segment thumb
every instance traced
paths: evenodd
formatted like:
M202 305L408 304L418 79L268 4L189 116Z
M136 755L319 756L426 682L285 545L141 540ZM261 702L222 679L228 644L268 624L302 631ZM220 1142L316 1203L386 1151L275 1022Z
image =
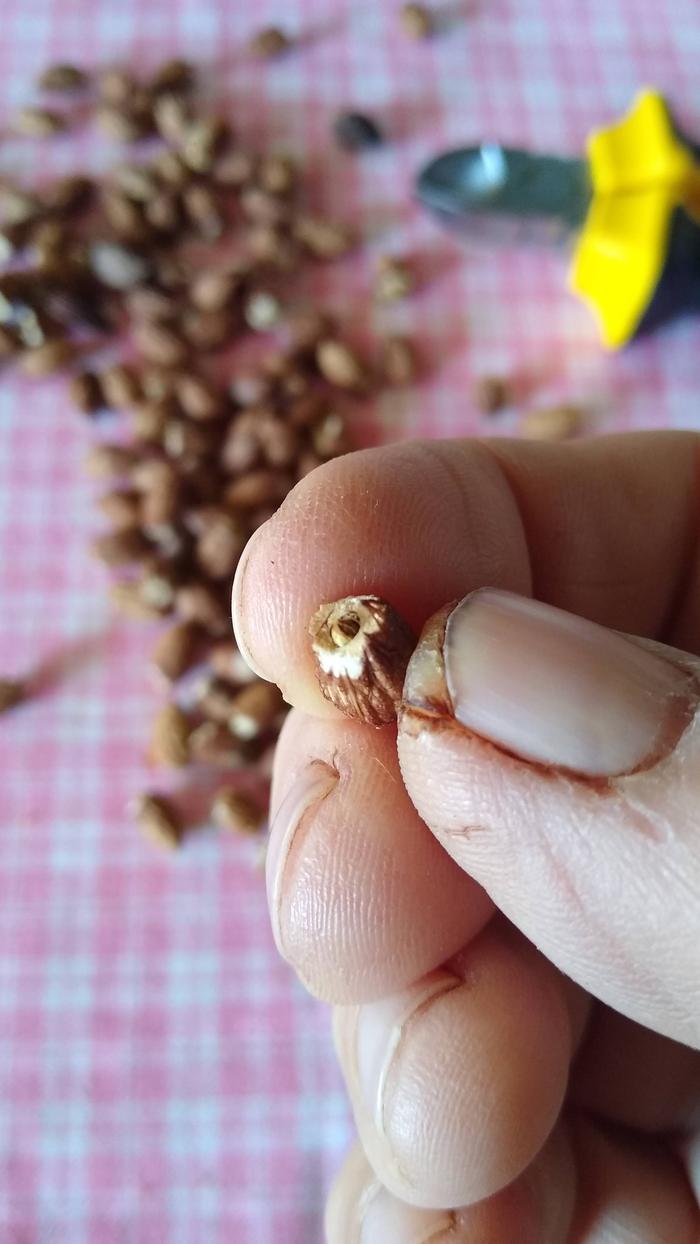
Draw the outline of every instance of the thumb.
M440 612L426 626L408 669L399 726L399 755L404 781L420 814L458 864L483 885L500 909L562 970L613 1008L670 1037L700 1047L700 659L659 644L627 637L547 605L487 588Z

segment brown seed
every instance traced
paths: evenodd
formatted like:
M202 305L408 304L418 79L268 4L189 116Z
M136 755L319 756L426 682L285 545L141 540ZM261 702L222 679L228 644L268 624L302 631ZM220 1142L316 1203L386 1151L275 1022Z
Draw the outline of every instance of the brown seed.
M182 820L169 799L148 793L144 793L139 797L134 806L135 819L143 833L153 842L160 847L168 849L177 848L181 843L183 835Z
M117 67L110 67L99 74L97 86L100 99L107 103L117 105L127 104L133 97L136 87L135 81L131 73Z
M263 225L280 226L285 224L290 220L291 210L288 202L263 190L257 186L248 186L242 192L239 199L240 208L249 220Z
M190 286L188 293L193 306L202 311L220 311L228 307L241 287L242 279L240 272L221 271L215 269L205 270L197 275Z
M152 166L153 170L161 181L175 188L180 188L190 180L192 175L191 170L187 169L177 153L171 150L167 150L160 153L155 159Z
M174 395L176 375L171 369L154 365L150 365L143 368L140 374L141 384L144 395L148 400L158 401Z
M238 415L230 424L221 452L221 463L226 470L233 473L245 473L258 464L261 454L261 445L258 433L258 412L251 410Z
M144 213L146 221L155 229L161 232L168 233L175 232L182 224L182 215L180 201L175 193L163 190L153 196L151 200L145 204Z
M129 198L137 202L147 202L156 194L158 187L157 178L148 166L141 164L130 163L117 166L111 170L110 175L119 190Z
M25 107L16 115L14 128L17 132L27 136L36 137L48 137L66 130L66 120L64 116L51 110L38 107Z
M172 320L176 317L178 310L178 303L172 294L150 286L139 286L128 291L125 297L125 306L130 317L140 321L165 321Z
M332 384L342 389L359 390L365 387L367 380L367 371L355 353L346 343L334 338L327 338L319 343L316 350L316 362L323 377Z
M190 749L193 760L197 763L223 768L229 771L240 768L255 757L246 756L244 746L234 738L226 727L220 723L206 720L195 728L190 737Z
M165 678L170 681L176 681L195 663L200 636L199 628L191 622L175 622L159 636L151 652L151 661Z
M167 423L163 437L163 447L169 458L176 459L182 466L182 460L194 457L205 457L216 445L217 430L207 423L196 423L187 419L173 418Z
M339 456L349 451L350 445L345 421L343 416L331 410L313 426L311 433L311 443L313 451L323 460Z
M165 399L158 401L144 401L133 406L129 411L129 423L134 439L142 445L151 444L157 445L162 442L168 424L173 415L173 405L171 399Z
M235 509L252 509L271 503L279 504L292 486L289 477L281 472L268 469L259 469L247 472L231 482L227 487L224 494L225 503Z
M273 59L287 52L291 46L291 42L288 36L278 28L270 27L261 30L255 34L248 44L249 52L255 57L261 59Z
M245 741L257 738L268 731L277 721L284 709L284 703L281 693L276 685L259 679L237 692L228 721L228 727L234 736Z
M137 528L132 528L104 533L93 540L91 546L93 554L108 566L120 566L140 562L151 552L151 546L141 531Z
M0 360L5 360L14 356L20 350L20 345L16 333L10 328L0 324Z
M212 580L231 580L246 542L246 534L238 521L224 510L209 516L197 542L196 557L200 567Z
M294 163L289 157L273 154L264 157L259 163L256 180L261 188L268 193L274 195L289 195L295 187L297 177Z
M247 237L247 246L250 254L257 262L266 263L284 272L293 272L299 265L299 248L293 239L280 227L259 224L248 230Z
M291 425L299 429L309 428L320 420L328 411L327 399L323 395L316 393L310 393L294 401L286 411L286 417Z
M47 188L43 194L44 204L47 211L62 215L69 215L83 210L89 203L93 196L94 184L91 179L83 175L71 174L58 179Z
M89 83L89 75L83 70L71 64L65 63L57 63L47 67L39 76L37 80L37 85L40 90L47 91L64 92L68 93L83 90Z
M176 597L176 610L182 620L200 624L209 633L216 636L224 635L230 627L229 614L220 597L214 590L201 583L191 583L179 588Z
M134 369L125 364L115 364L104 371L100 378L105 399L110 408L114 410L129 409L138 403L143 398L138 376Z
M400 10L400 22L405 33L412 38L419 40L428 38L434 32L434 20L430 10L421 4L415 3L405 3Z
M26 690L24 684L17 680L0 677L0 713L6 712L17 705L25 698Z
M127 617L144 620L154 620L162 617L161 611L145 601L142 594L140 581L128 581L109 584L108 590L109 599L114 608Z
M122 106L117 107L109 105L104 105L99 108L96 115L97 123L103 134L110 139L120 142L134 142L146 136L149 131L149 126L145 118L139 112L128 110Z
M257 435L267 466L282 468L289 467L296 461L299 451L299 435L296 429L290 424L278 418L272 413L266 415L263 411L257 418Z
M72 378L69 384L69 395L72 402L82 413L93 414L105 405L104 396L99 378L95 373L88 371L78 373Z
M217 240L222 234L225 222L220 203L216 193L207 186L195 183L184 188L181 195L182 203L186 217L200 236L205 239L211 241Z
M71 342L62 338L55 338L46 341L42 344L23 352L20 359L20 364L26 375L34 377L44 377L65 369L74 359L76 355L76 348Z
M201 377L185 373L178 376L176 382L176 390L177 398L185 414L194 419L205 421L219 417L222 413L223 407L223 401L222 396L213 385Z
M167 367L178 367L186 361L188 354L187 345L179 335L163 324L149 322L135 325L133 332L135 343L141 354L147 361Z
M103 495L97 502L97 507L106 518L115 531L124 531L140 527L140 499L138 494L131 490L114 490Z
M21 225L36 219L41 215L43 205L37 197L30 193L9 185L0 187L0 213L5 228L14 225Z
M402 386L412 384L416 378L418 368L416 354L413 343L407 338L400 336L387 337L383 342L380 354L380 372L386 383L391 386Z
M413 292L415 281L413 273L409 265L404 261L389 256L385 256L380 259L374 286L375 297L381 302L389 302L401 300Z
M332 335L335 327L333 320L329 313L313 308L308 308L297 312L287 322L290 342L293 348L303 352L314 351L321 339Z
M207 678L199 689L197 701L197 708L207 719L224 725L228 723L239 689L226 680L215 678Z
M352 249L354 242L352 233L348 227L342 224L319 217L303 215L296 218L293 228L294 236L315 259L332 260L340 257Z
M65 224L57 219L51 219L40 222L32 228L28 240L37 257L37 262L40 267L47 262L56 263L58 255L63 257L71 242L71 236Z
M225 145L230 136L230 127L224 119L219 117L207 117L191 122L187 127L180 141L180 154L183 161L188 168L197 173L207 173L211 171L216 157Z
M233 189L241 187L253 179L256 168L256 160L250 153L240 150L234 150L218 157L214 163L211 172L212 179L216 184Z
M217 791L211 806L211 819L222 829L245 835L257 833L263 823L264 817L260 808L247 794L230 788L224 788Z
M136 456L133 450L122 446L102 444L94 447L85 458L84 465L88 474L98 478L127 475L133 468L136 460Z
M513 397L510 384L505 378L494 376L482 376L475 383L472 390L472 400L477 410L486 415L496 413L505 407L511 404Z
M159 711L153 721L149 754L152 761L156 766L171 767L184 767L190 759L189 738L191 731L190 719L177 704L168 704Z
M173 58L160 65L150 82L150 89L155 96L164 92L188 92L195 84L195 71L192 64L180 58Z
M217 311L205 312L193 309L183 315L181 325L183 334L191 347L205 352L218 349L231 341L235 332L235 323L230 313L226 311Z
M519 428L520 434L526 438L545 441L554 441L566 439L580 431L584 416L583 410L573 405L562 405L530 411L521 418Z
M406 670L416 642L413 632L391 605L374 595L348 597L319 607L309 623L312 650L317 666L316 672L322 694L346 715L377 727L394 721L400 703Z
M255 680L256 676L249 666L233 641L229 640L214 644L211 648L208 655L212 670L218 677L234 684L246 684Z
M178 475L171 463L153 459L144 461L142 469L132 472L131 481L137 489L142 492L141 515L143 523L149 526L172 522L178 517L181 503L181 485Z
M192 123L192 117L189 103L181 94L173 93L166 93L161 95L155 100L153 109L156 126L160 135L167 142L177 146L184 140Z

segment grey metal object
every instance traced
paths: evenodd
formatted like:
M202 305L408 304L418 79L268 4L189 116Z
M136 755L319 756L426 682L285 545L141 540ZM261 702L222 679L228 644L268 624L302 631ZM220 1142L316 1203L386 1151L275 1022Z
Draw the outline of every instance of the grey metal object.
M584 159L571 159L534 154L489 143L448 152L432 160L417 178L418 199L442 220L466 231L470 237L503 244L542 243L551 245L566 242L582 227L592 196L588 162Z

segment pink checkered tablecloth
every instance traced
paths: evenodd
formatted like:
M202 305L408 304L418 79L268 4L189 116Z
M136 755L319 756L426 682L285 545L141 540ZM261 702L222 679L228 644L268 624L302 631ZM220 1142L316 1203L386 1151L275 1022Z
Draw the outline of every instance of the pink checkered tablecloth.
M328 1015L303 993L274 951L251 845L203 832L172 857L159 854L136 833L124 809L149 780L143 742L157 693L144 676L150 629L116 620L106 602L102 574L84 550L93 523L90 486L79 470L89 434L57 383L28 384L7 374L0 384L0 649L3 674L34 672L41 694L0 723L0 1240L21 1244L318 1244L325 1193L351 1137L348 1111L330 1050ZM443 30L425 45L401 37L390 0L256 0L3 0L0 16L0 124L32 96L31 80L46 63L63 58L90 66L119 60L146 69L172 53L187 55L207 66L209 95L226 102L242 140L296 152L307 164L317 206L361 225L365 251L319 274L315 290L359 325L416 332L431 374L415 392L383 397L357 421L362 443L426 433L442 436L479 431L467 397L474 377L484 372L517 375L527 401L581 400L592 407L594 430L699 425L700 320L688 320L617 357L602 354L587 312L565 292L562 255L478 253L440 232L410 200L413 176L429 154L486 135L555 152L578 152L590 127L621 114L640 84L663 87L689 132L700 135L700 17L696 0L477 0L441 6ZM44 176L78 166L104 167L114 159L88 131L50 144L0 139L0 173ZM368 291L374 257L387 249L416 255L422 284L415 297L391 311L372 308ZM390 137L385 147L359 159L334 150L328 131L336 111L349 103L376 114ZM247 59L242 48L253 27L277 21L301 39L289 57L264 67Z

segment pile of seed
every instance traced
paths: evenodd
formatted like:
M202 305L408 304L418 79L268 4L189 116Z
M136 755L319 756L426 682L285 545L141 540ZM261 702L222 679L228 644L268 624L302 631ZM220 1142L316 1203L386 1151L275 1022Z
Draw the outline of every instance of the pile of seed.
M151 657L170 695L153 724L150 761L168 770L193 765L269 772L269 755L286 709L278 690L252 675L230 637L229 599L232 576L247 540L303 475L349 448L346 405L380 384L409 384L416 372L412 343L401 337L384 338L373 361L361 358L326 312L294 303L294 277L305 264L337 260L354 242L347 227L304 210L298 169L286 155L252 153L238 146L227 120L196 107L196 73L189 63L173 59L144 82L115 67L90 78L74 65L53 65L41 76L39 88L80 103L80 117L91 111L105 134L121 143L150 138L148 159L119 161L101 181L74 174L36 192L4 183L0 189L0 356L36 378L68 369L71 400L101 430L85 466L103 487L96 503L107 527L93 542L93 553L110 568L113 605L132 617L168 619ZM178 844L185 828L175 801L147 792L135 811L145 830L159 843ZM246 832L262 822L265 810L226 786L214 795L212 820ZM226 351L245 336L275 329L281 338L255 371L242 371L226 361ZM69 126L71 103L63 113L44 108L24 109L16 128L44 138ZM411 288L405 265L388 260L380 269L376 296L384 300L402 296ZM91 362L100 350L117 345L121 357L104 369ZM116 431L103 439L104 413L119 412Z

